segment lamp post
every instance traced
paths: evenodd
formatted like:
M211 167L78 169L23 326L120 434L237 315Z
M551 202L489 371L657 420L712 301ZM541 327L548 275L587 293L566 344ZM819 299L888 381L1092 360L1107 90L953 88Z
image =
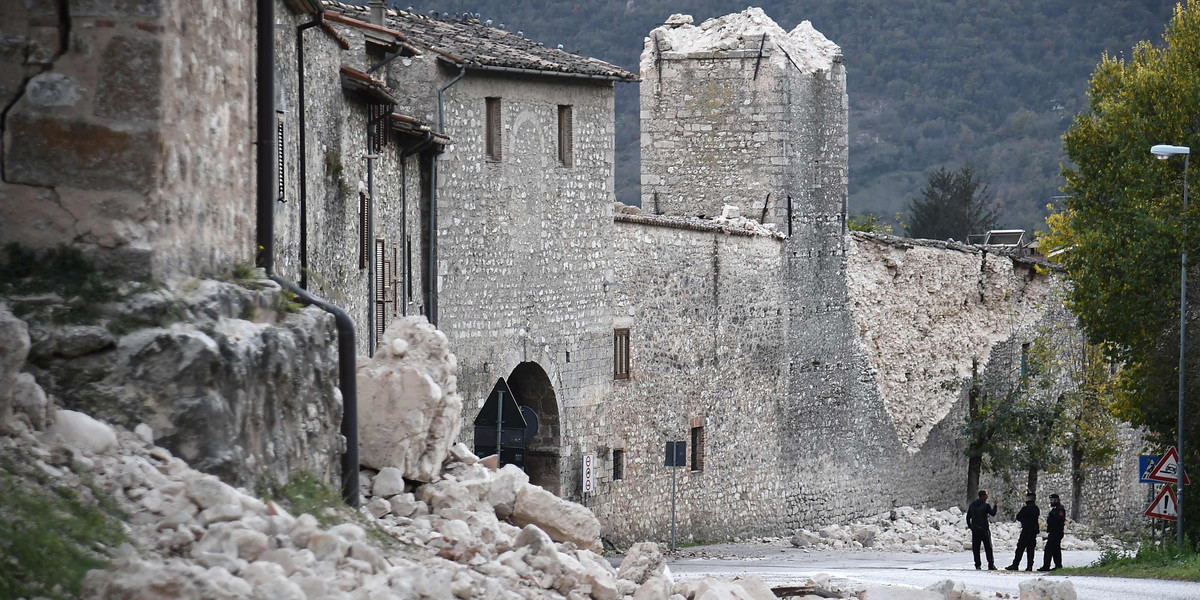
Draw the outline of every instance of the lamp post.
M1187 223L1185 215L1182 246L1181 271L1180 347L1179 360L1177 435L1178 471L1177 480L1177 547L1183 549L1183 532L1184 518L1182 504L1184 483L1183 430L1185 383L1184 358L1185 354L1186 276L1187 252ZM1187 176L1190 148L1186 146L1154 145L1150 151L1161 160L1181 154L1185 157L1183 207L1186 214L1188 206L1188 189Z

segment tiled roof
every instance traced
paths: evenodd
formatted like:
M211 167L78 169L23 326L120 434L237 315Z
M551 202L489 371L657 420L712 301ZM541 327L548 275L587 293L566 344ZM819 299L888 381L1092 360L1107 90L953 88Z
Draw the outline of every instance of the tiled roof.
M619 67L595 58L576 55L554 48L549 48L513 33L495 28L469 17L460 19L428 16L400 10L387 10L384 27L402 33L409 43L437 54L447 61L475 69L526 72L547 75L591 78L621 81L638 81L638 76ZM369 21L369 11L363 6L327 1L323 3L327 11L336 11L358 20Z

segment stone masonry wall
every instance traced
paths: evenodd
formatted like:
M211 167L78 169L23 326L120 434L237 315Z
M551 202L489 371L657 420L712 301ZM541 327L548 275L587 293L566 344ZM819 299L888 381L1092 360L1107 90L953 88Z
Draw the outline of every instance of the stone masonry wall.
M613 232L613 90L610 82L500 77L470 73L445 93L446 132L454 142L438 160L438 323L450 339L460 364L459 386L465 403L463 440L470 443L473 421L497 378L508 377L521 363L535 363L553 385L553 398L539 418L563 423L553 452L557 452L560 481L575 481L572 473L580 468L580 452L596 444L579 412L604 401L612 386L612 322L605 291L612 279L608 248ZM488 96L501 98L503 159L496 161L485 158L485 107ZM572 106L575 164L567 167L557 163L557 106ZM567 497L579 497L568 487L560 491Z
M10 38L0 58L0 96L3 100L3 181L0 185L0 243L16 242L36 249L71 244L111 274L139 278L215 273L237 259L248 260L253 252L251 131L253 71L252 5L230 0L197 4L173 0L137 0L130 2L5 3L0 12Z
M613 448L625 450L625 479L612 482L611 451L602 465L596 513L622 539L670 539L671 469L664 466L664 442L684 440L691 450L690 427L704 426L703 470L694 469L689 453L688 466L677 470L679 532L683 540L715 540L754 534L779 533L779 517L784 511L779 445L778 407L787 379L786 323L780 267L782 241L769 236L746 236L617 222L614 241L613 325L630 328L631 378L614 382L608 430L595 432Z

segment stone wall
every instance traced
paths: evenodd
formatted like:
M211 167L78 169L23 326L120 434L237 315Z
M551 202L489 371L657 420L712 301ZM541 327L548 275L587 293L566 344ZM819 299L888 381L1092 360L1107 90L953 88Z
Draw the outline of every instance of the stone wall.
M3 298L28 325L31 347L25 368L59 407L75 410L131 429L145 422L159 444L197 467L235 484L253 486L265 480L283 481L304 470L328 481L335 481L345 443L339 432L343 406L337 386L336 335L332 317L318 309L292 306L272 281L254 278L238 282L188 279L163 287L119 284L89 298L71 299L37 290L37 280L21 280Z
M0 185L0 243L14 242L39 249L67 243L84 251L109 273L138 278L214 273L253 255L251 128L253 72L252 6L242 2L190 3L173 0L138 0L130 2L6 3L0 12L9 36L0 69L0 97L4 102L3 181Z
M438 324L451 340L460 363L460 387L464 400L464 441L471 442L471 425L498 376L510 378L521 364L536 376L540 396L539 416L548 427L561 421L561 431L544 431L536 444L543 464L533 469L556 472L546 486L575 498L569 489L559 489L559 481L573 481L572 471L579 469L579 452L590 445L583 414L577 412L605 401L611 387L612 319L605 291L612 282L609 245L613 234L613 84L553 78L513 78L470 73L445 93L446 132L454 142L438 161L438 227L437 244ZM485 101L489 97L501 98L503 159L496 161L485 158ZM574 160L571 166L560 165L557 158L557 106L572 106Z
M630 327L630 379L615 382L606 421L593 418L590 433L603 447L595 511L620 539L668 539L671 501L671 469L664 466L664 442L685 440L691 453L691 427L704 427L703 469L695 468L689 453L688 466L677 470L679 532L684 540L711 540L781 531L786 477L778 450L781 437L787 435L779 410L788 377L787 322L781 267L783 242L774 236L736 235L671 226L664 219L662 224L617 223L613 245L615 282L611 290L615 327ZM612 481L611 449L625 451L624 480Z

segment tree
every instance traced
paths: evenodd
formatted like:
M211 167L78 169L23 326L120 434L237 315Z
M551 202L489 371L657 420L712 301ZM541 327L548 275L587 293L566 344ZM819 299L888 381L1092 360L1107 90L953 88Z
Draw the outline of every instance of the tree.
M998 218L996 212L990 208L992 196L987 186L980 181L971 165L967 164L957 171L949 171L942 167L930 174L927 185L921 189L922 199L913 199L908 208L908 220L907 233L909 237L931 239L954 239L966 242L969 234L982 233L995 228Z
M1164 47L1141 41L1128 61L1104 55L1089 83L1089 109L1076 117L1064 137L1065 151L1072 164L1063 169L1067 197L1064 208L1047 220L1051 232L1043 239L1044 247L1066 250L1059 256L1073 283L1069 301L1091 343L1102 344L1107 357L1122 365L1115 392L1117 415L1147 429L1150 439L1162 447L1175 443L1178 370L1179 266L1183 248L1196 257L1199 227L1196 208L1182 209L1183 160L1154 161L1148 149L1159 142L1200 148L1200 84L1200 3L1193 0L1177 7L1164 35ZM1185 414L1200 415L1200 361L1188 360L1184 374L1191 383ZM1185 433L1185 464L1198 465L1200 429L1194 416ZM1184 519L1192 534L1200 532L1200 519ZM1187 344L1198 349L1195 324Z

